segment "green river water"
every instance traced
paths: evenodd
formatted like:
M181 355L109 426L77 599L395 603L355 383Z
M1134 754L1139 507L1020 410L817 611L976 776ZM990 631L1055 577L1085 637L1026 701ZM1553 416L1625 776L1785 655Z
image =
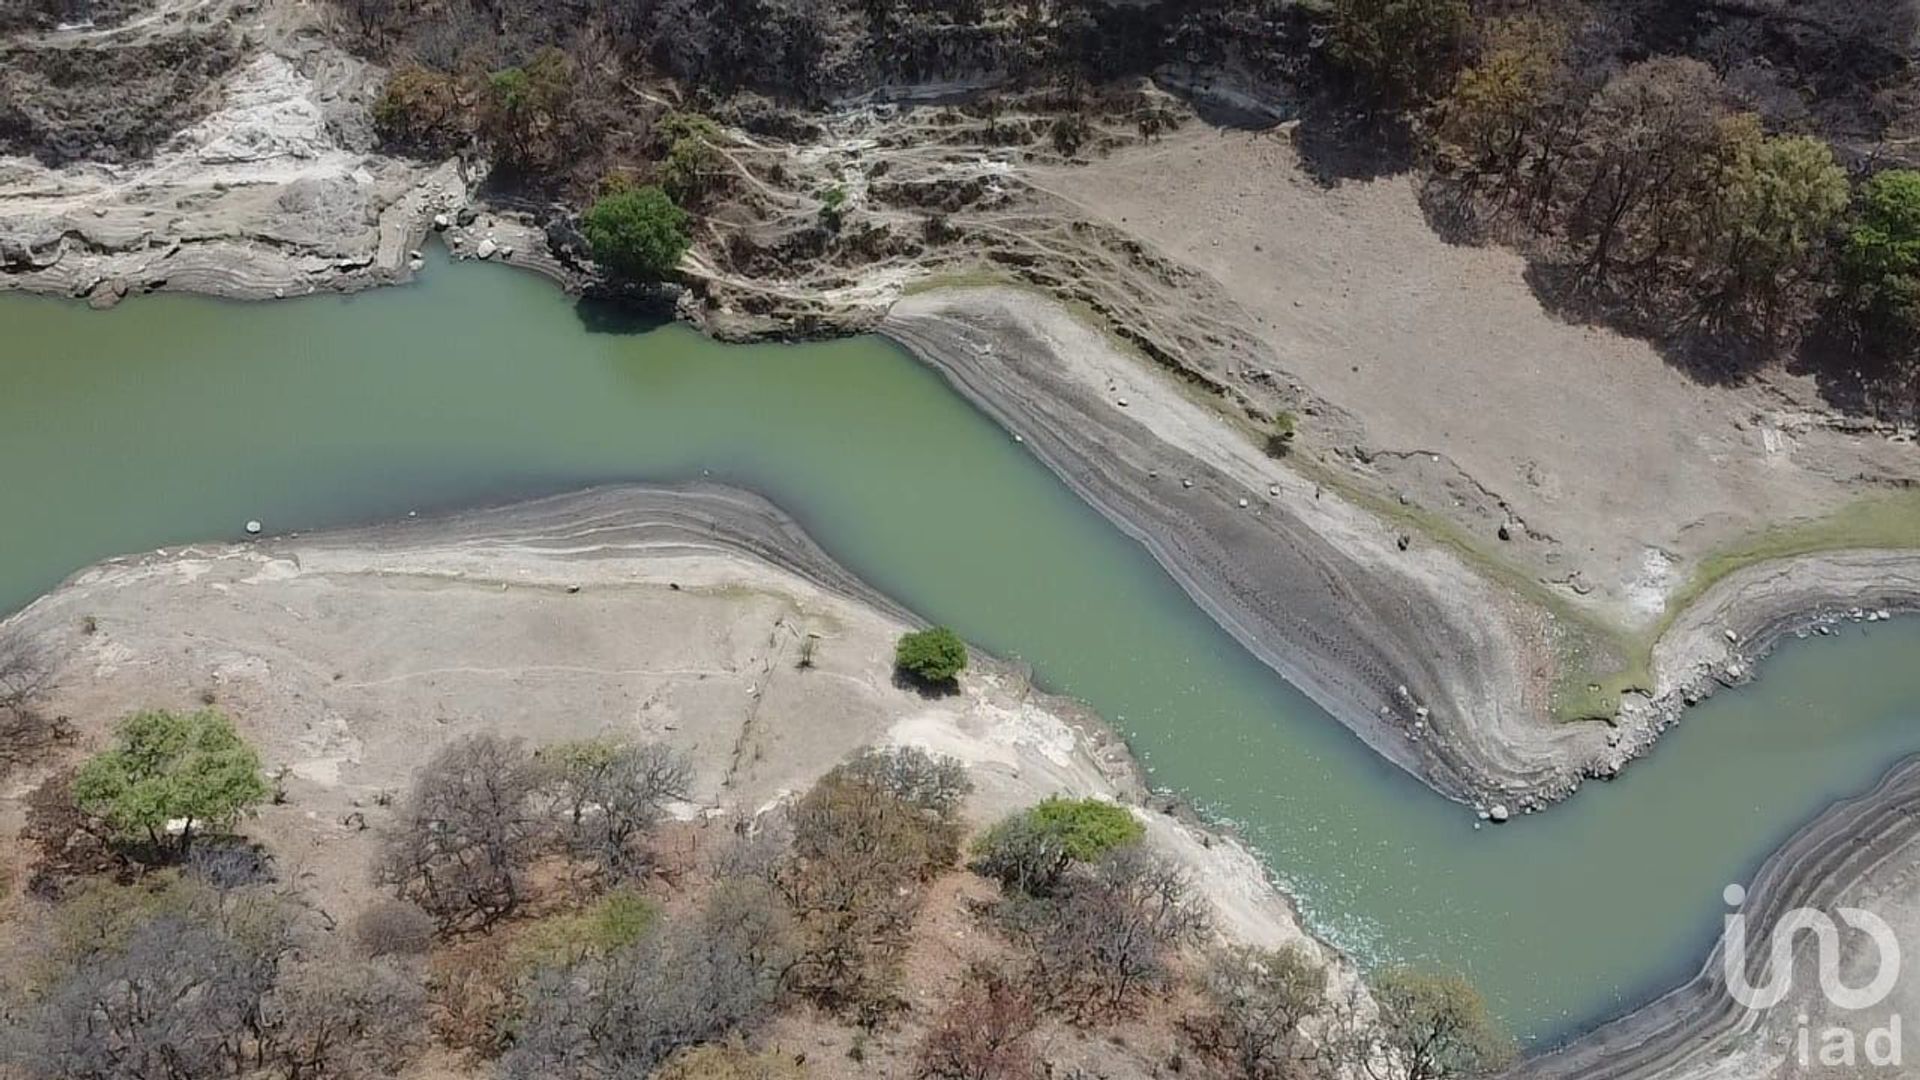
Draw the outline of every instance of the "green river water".
M1472 816L1388 766L1214 626L1141 550L1078 501L1028 453L894 345L872 338L809 346L721 347L683 328L608 327L544 282L500 268L436 262L419 284L360 295L249 305L173 296L140 298L106 314L36 297L0 296L0 608L11 611L99 556L236 535L250 517L277 531L359 522L612 481L714 477L763 492L796 516L831 553L883 590L995 652L1030 660L1045 687L1088 700L1128 736L1156 779L1245 830L1319 930L1369 962L1409 962L1465 972L1518 1032L1546 1040L1621 1010L1693 973L1720 924L1720 893L1828 802L1866 789L1901 754L1920 749L1920 619L1877 625L1782 649L1754 687L1716 697L1617 783L1593 786L1566 808L1501 829L1474 830Z

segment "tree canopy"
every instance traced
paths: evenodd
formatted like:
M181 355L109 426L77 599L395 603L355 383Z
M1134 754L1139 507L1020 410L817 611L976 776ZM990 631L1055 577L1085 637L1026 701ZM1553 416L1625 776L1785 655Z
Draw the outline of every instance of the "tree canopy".
M120 834L146 838L158 849L182 856L188 854L196 827L227 827L269 795L257 752L240 737L225 716L211 709L183 715L161 710L138 713L120 726L116 745L92 758L81 767L73 781L73 794L80 808L101 818ZM182 823L170 836L169 823Z
M687 214L659 186L619 187L597 200L583 217L582 229L596 261L619 277L636 281L658 281L671 275L691 245Z
M952 630L945 627L934 627L925 630L907 633L900 638L896 648L895 664L901 672L930 685L947 685L952 683L968 664L968 656L965 644Z
M1515 1058L1514 1044L1492 1018L1477 991L1462 978L1396 969L1383 974L1372 984L1375 1000L1379 1007L1378 1036L1384 1047L1400 1061L1408 1080L1444 1080L1496 1074Z
M1864 187L1843 248L1843 273L1854 301L1871 319L1904 327L1920 326L1920 171L1895 169L1876 174Z
M1330 42L1334 57L1392 103L1417 103L1429 99L1445 87L1457 67L1472 20L1466 0L1334 0Z

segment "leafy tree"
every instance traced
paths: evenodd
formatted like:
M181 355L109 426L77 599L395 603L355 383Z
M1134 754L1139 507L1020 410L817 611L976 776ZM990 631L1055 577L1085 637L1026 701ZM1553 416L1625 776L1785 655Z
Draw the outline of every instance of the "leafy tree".
M1141 840L1145 828L1127 808L1099 800L1052 797L999 823L976 843L972 870L997 879L1007 888L1037 897L1052 894L1072 864L1092 862L1114 848Z
M1198 1053L1242 1080L1288 1080L1298 1074L1311 1049L1302 1038L1301 1024L1325 1006L1327 971L1297 946L1268 950L1241 947L1221 949L1210 957L1201 977L1201 992L1208 1008L1182 1025Z
M1876 173L1863 187L1841 253L1841 273L1851 301L1873 329L1911 332L1920 326L1920 170L1893 169Z
M480 129L497 161L511 169L546 171L563 164L575 144L578 124L575 115L577 69L573 60L561 49L548 47L541 50L523 67L509 67L493 72L486 80L479 109Z
M681 206L700 206L724 173L724 159L717 147L721 131L709 118L696 113L673 113L662 120L656 130L667 143L667 149L659 165L657 174L664 190Z
M582 218L582 231L589 243L595 260L619 277L637 281L657 281L672 275L691 244L687 214L657 185L620 186L598 199Z
M1297 417L1290 411L1283 410L1276 415L1268 436L1266 446L1268 453L1275 457L1284 457L1291 452L1297 436Z
M1486 45L1480 60L1460 74L1445 102L1437 137L1441 148L1456 163L1476 172L1515 177L1536 146L1541 114L1555 88L1566 34L1559 24L1536 14L1499 20L1488 27Z
M1333 0L1330 42L1334 58L1364 79L1391 104L1417 104L1431 99L1445 86L1457 68L1472 21L1466 0Z
M1396 1064L1392 1076L1406 1080L1441 1080L1496 1075L1515 1058L1513 1042L1497 1026L1477 992L1462 978L1421 973L1402 969L1388 972L1373 982L1373 994L1379 1010L1374 1049L1384 1049L1387 1054L1364 1053L1358 1058L1378 1080L1386 1080L1386 1073L1374 1073L1384 1055Z
M526 894L526 874L540 851L544 823L531 804L539 778L532 760L520 742L482 733L457 740L436 753L417 775L393 829L384 837L376 869L376 879L430 914L444 931L483 929L518 909Z
M158 850L181 858L189 853L197 827L226 828L269 795L269 787L261 774L258 753L237 734L229 721L217 711L206 710L185 715L162 711L140 712L119 727L117 745L88 760L73 777L72 792L79 807L107 821L122 836L143 836ZM170 823L181 823L170 836Z
M1715 195L1717 211L1696 255L1696 274L1719 295L1722 304L1757 307L1762 325L1772 329L1778 321L1784 297L1809 274L1813 253L1847 207L1850 191L1848 180L1826 143L1806 136L1764 137L1756 117L1744 113L1724 125L1721 170Z
M402 149L433 156L450 154L467 138L465 109L458 80L454 76L415 65L409 65L393 71L371 109L375 128L382 139Z
M895 658L896 670L929 686L951 686L969 662L965 644L952 630L945 627L934 627L904 634L897 643Z

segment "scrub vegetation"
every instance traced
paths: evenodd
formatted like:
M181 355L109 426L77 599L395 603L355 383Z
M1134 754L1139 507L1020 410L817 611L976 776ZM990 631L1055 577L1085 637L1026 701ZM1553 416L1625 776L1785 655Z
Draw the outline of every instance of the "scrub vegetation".
M1040 1078L1044 1048L1073 1032L1108 1035L1130 1074L1146 1075L1159 1061L1118 1041L1146 1033L1219 1078L1321 1080L1356 1062L1405 1061L1384 1079L1489 1076L1506 1051L1470 988L1454 980L1396 974L1383 979L1378 1014L1330 990L1328 971L1304 950L1263 951L1222 945L1186 871L1149 847L1133 812L1103 801L1053 797L1004 820L975 842L972 870L960 868L971 782L959 761L910 748L866 750L782 805L740 820L727 839L688 863L685 830L664 811L688 786L686 763L655 745L602 738L540 748L489 733L462 736L429 757L382 822L373 896L346 926L315 906L275 854L241 834L245 808L268 793L256 753L220 714L143 713L124 724L117 745L41 786L25 838L39 859L22 915L35 955L8 980L0 1043L10 1076L115 1080L154 1077L369 1078L400 1075L433 1054L465 1075L511 1078L657 1077L666 1080L769 1080L855 1073L863 1060L930 1078ZM849 1061L814 1063L785 1035L796 1020L853 1032ZM149 811L198 822L199 842L161 843L146 826ZM928 954L931 921L968 930Z
M1489 0L1223 0L1119 5L1077 0L1029 4L739 0L713 10L696 4L577 0L562 20L537 5L336 0L359 45L395 68L376 111L381 134L400 150L485 154L513 187L588 204L610 176L656 186L692 216L693 234L747 273L768 253L739 249L734 225L701 234L709 215L750 210L787 179L744 169L727 130L806 142L822 103L879 88L992 75L997 88L960 107L989 117L1014 98L1042 127L1004 134L1066 157L1101 151L1126 124L1148 141L1170 121L1139 101L1131 81L1157 70L1233 70L1304 97L1309 164L1336 179L1360 161L1422 170L1430 216L1444 232L1516 245L1535 263L1534 286L1559 311L1651 337L1690 372L1718 382L1788 357L1819 373L1834 401L1879 412L1912 411L1920 397L1912 255L1916 182L1898 136L1916 121L1915 5L1908 0L1864 6L1836 0L1720 9L1712 19L1648 0L1564 0L1521 6ZM954 239L933 224L923 239L877 239L854 227L850 191L834 184L812 192L819 232L787 253L823 257L838 244L865 252ZM637 262L609 261L618 274L654 280L671 269L670 245Z

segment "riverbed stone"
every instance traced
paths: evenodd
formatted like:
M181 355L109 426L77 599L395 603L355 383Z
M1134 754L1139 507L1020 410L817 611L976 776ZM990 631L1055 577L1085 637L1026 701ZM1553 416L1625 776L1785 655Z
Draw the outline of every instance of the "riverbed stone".
M1489 820L1495 823L1506 823L1510 818L1511 812L1505 804L1495 804L1488 811Z

